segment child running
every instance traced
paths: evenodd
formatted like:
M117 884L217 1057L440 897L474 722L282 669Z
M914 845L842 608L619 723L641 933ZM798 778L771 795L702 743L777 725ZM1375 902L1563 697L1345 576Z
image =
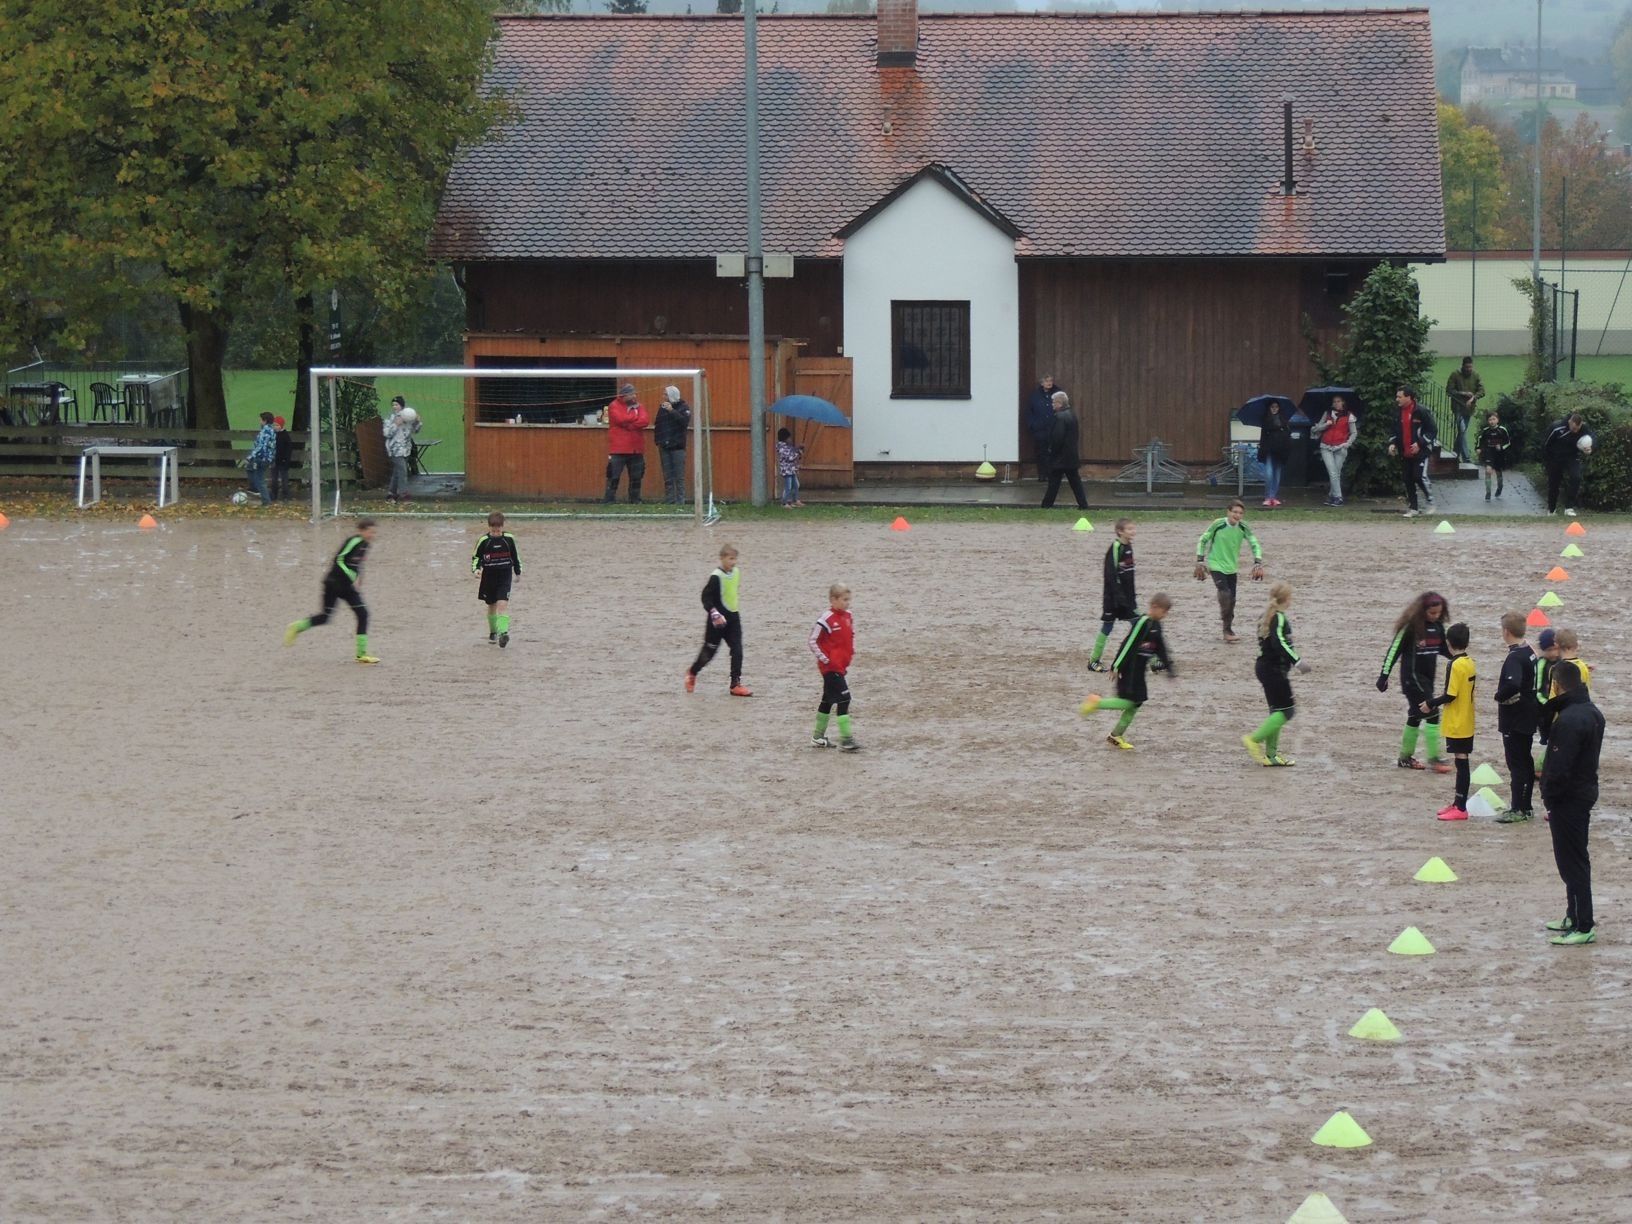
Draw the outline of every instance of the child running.
M1486 426L1480 433L1478 441L1478 454L1484 470L1484 490L1485 500L1491 500L1493 478L1495 483L1494 496L1500 498L1503 492L1503 476L1508 460L1508 452L1511 445L1510 433L1500 422L1499 414L1493 411L1488 414Z
M377 664L381 660L368 652L368 610L357 588L363 563L376 533L375 519L364 517L357 520L355 532L348 537L336 554L323 581L321 612L313 617L293 622L287 627L284 637L284 646L292 646L299 634L328 622L331 612L337 603L343 600L352 608L356 621L356 662L360 664Z
M1412 601L1395 622L1393 638L1376 682L1377 691L1387 693L1390 673L1398 661L1401 687L1409 707L1397 764L1401 768L1422 770L1425 766L1414 757L1419 736L1426 725L1428 769L1441 774L1450 772L1452 767L1442 760L1440 748L1440 710L1425 714L1422 707L1434 694L1438 657L1449 654L1444 638L1449 607L1442 596L1428 591Z
M1535 698L1535 672L1539 665L1536 655L1526 640L1526 618L1517 611L1504 614L1501 619L1502 638L1507 648L1494 697L1498 707L1499 730L1503 743L1505 761L1510 774L1511 800L1509 808L1498 817L1499 823L1520 823L1531 819L1536 771L1531 750L1539 716L1539 708Z
M1210 574L1216 588L1225 642L1234 644L1240 640L1233 630L1233 616L1237 595L1237 583L1240 549L1243 541L1249 544L1254 560L1251 576L1255 582L1264 578L1261 547L1250 527L1244 521L1244 503L1237 498L1229 503L1226 515L1212 522L1198 540L1194 578L1200 582Z
M508 646L510 622L508 603L513 579L521 576L522 568L514 535L503 530L505 518L502 512L494 511L487 517L489 531L479 539L471 559L472 573L479 576L478 598L487 608L488 641L504 648Z
M818 618L808 638L808 647L814 655L824 684L811 741L812 747L825 748L834 746L826 734L831 714L836 713L839 733L839 750L848 752L859 751L860 745L853 739L849 711L851 696L846 673L854 655L854 636L852 615L849 610L852 599L851 589L843 583L834 583L830 589L830 610Z
M1117 620L1133 621L1137 615L1136 578L1133 542L1136 528L1132 518L1121 517L1114 524L1115 538L1107 550L1104 559L1101 625L1093 646L1089 667L1090 671L1099 672L1106 670L1101 660L1109 635Z
M1445 692L1422 703L1422 713L1442 712L1445 748L1455 757L1455 791L1452 804L1437 812L1438 819L1447 821L1468 820L1467 802L1470 785L1470 757L1475 729L1474 690L1476 675L1474 663L1468 653L1469 631L1465 623L1456 623L1445 630L1445 639L1452 659Z
M1162 671L1171 679L1176 674L1166 649L1161 623L1173 606L1169 595L1159 593L1153 596L1147 613L1137 618L1124 640L1112 665L1118 695L1112 699L1095 694L1086 697L1078 712L1085 717L1102 708L1120 711L1121 715L1112 732L1107 737L1107 743L1120 750L1133 750L1133 745L1124 736L1148 695L1146 683L1146 669Z
M718 567L713 570L702 592L702 602L708 614L703 645L684 678L686 693L694 692L697 674L712 660L722 641L727 645L730 659L730 696L751 697L753 692L741 682L743 650L740 614L740 571L737 567L738 553L734 546L727 544L720 549Z
M1279 753L1279 732L1295 715L1295 702L1290 680L1290 671L1295 666L1301 674L1310 671L1310 664L1301 659L1293 647L1290 625L1287 615L1293 592L1290 584L1279 582L1272 586L1269 603L1258 625L1259 654L1255 666L1256 675L1263 689L1270 714L1254 732L1242 737L1249 754L1262 766L1291 767L1297 762Z

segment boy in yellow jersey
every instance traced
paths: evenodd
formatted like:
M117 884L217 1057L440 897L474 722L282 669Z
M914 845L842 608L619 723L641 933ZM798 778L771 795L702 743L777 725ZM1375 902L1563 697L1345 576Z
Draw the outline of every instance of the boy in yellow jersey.
M737 567L738 553L734 546L727 544L720 549L718 567L713 570L702 592L702 602L707 612L704 643L684 678L685 690L689 693L695 691L696 675L712 660L722 641L728 646L730 660L730 696L751 697L753 691L742 683L743 648L740 615L740 571Z
M1556 631L1554 640L1557 647L1559 661L1569 661L1575 663L1580 674L1581 688L1588 691L1590 700L1590 668L1579 656L1579 641L1577 633L1573 629L1561 628ZM1555 680L1550 676L1549 701L1560 696L1561 691Z
M1467 802L1470 785L1469 759L1473 745L1475 719L1473 694L1476 677L1475 666L1467 652L1469 633L1467 625L1459 622L1446 629L1446 643L1452 657L1445 693L1422 702L1422 713L1429 714L1436 708L1441 708L1441 724L1445 748L1455 759L1455 795L1452 804L1436 813L1439 820L1468 820Z

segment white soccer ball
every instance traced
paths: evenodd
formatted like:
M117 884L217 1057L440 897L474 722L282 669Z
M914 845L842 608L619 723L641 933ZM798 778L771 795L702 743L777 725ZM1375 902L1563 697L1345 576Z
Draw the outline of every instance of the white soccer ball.
M1578 438L1577 444L1578 450L1584 454L1591 454L1593 447L1593 439L1590 434L1582 433Z
M405 406L401 410L400 414L405 421L411 424L419 419L417 411L410 407Z
M241 506L247 504L248 500L248 495L243 491L237 491L232 495L231 500L233 504Z

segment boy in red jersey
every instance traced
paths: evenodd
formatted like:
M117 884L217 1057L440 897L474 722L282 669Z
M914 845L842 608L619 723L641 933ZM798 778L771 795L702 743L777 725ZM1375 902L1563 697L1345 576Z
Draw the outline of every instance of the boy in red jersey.
M860 746L852 737L849 710L851 696L846 675L854 654L853 620L849 610L852 598L851 588L842 583L834 583L830 589L830 610L817 619L808 640L809 648L815 656L823 679L823 690L811 743L812 747L825 748L834 746L826 735L830 714L836 711L840 739L838 745L841 751L856 752Z

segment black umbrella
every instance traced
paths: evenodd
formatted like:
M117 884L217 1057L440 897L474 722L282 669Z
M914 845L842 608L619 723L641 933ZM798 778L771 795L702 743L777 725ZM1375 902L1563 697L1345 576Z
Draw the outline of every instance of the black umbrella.
M1260 395L1247 400L1234 414L1238 421L1247 427L1260 427L1271 403L1279 403L1283 417L1290 419L1295 407L1292 400L1288 397L1276 395Z
M1333 398L1341 396L1352 413L1358 416L1363 411L1359 395L1352 387L1334 387L1308 388L1303 394L1298 406L1299 410L1313 422L1318 421L1331 409Z

